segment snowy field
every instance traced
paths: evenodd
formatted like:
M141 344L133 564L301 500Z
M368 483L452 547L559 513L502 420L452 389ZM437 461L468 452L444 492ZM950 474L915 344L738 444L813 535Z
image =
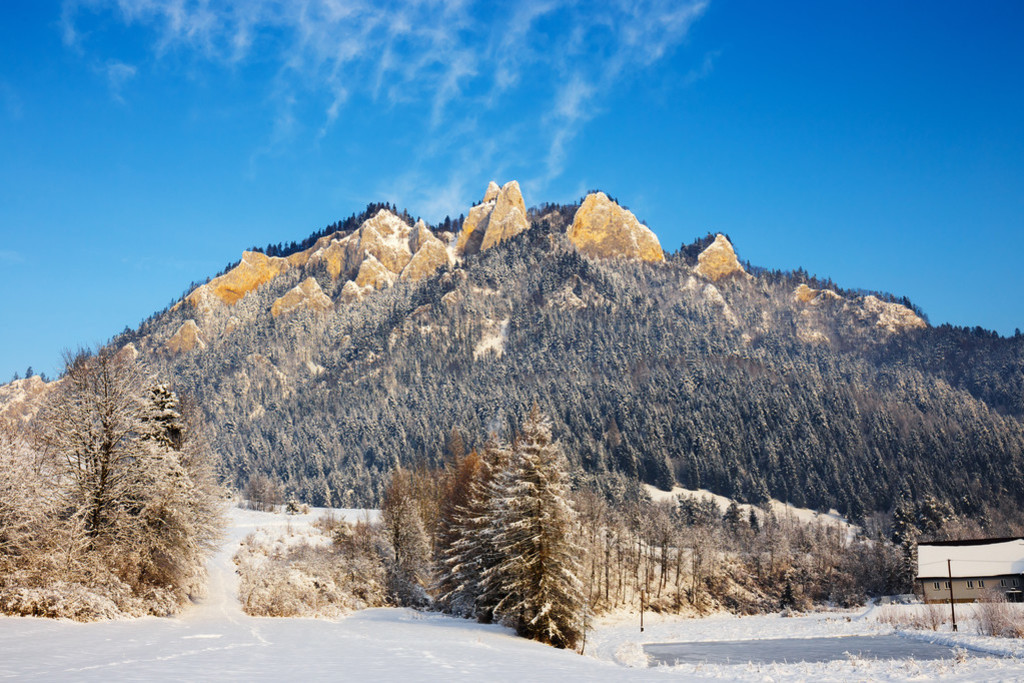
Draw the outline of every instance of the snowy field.
M601 619L587 636L586 657L517 638L508 629L404 609L371 609L333 620L253 618L242 613L237 598L237 579L231 559L243 537L254 531L283 539L300 535L321 510L297 517L231 509L232 528L221 552L210 563L210 596L177 618L151 618L87 624L28 618L0 618L0 677L22 680L345 680L356 679L570 681L689 680L711 678L738 680L1024 680L1024 643L963 633L897 631L878 616L917 607L880 608L789 617L774 615L741 618L725 615L693 620L647 614L644 633L639 632L637 614L621 614ZM642 646L653 643L745 641L775 639L802 639L889 634L894 642L924 640L959 647L948 659L921 661L910 658L874 661L852 655L831 662L770 664L689 664L650 667ZM745 662L746 642L736 642L730 661ZM362 511L334 511L354 522Z

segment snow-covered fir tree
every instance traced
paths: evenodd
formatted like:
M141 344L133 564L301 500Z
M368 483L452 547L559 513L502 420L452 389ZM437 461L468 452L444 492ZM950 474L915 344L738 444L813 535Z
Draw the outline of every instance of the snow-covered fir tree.
M579 550L572 541L576 514L570 503L566 461L558 445L553 443L549 419L534 405L514 443L507 465L496 473L490 485L487 513L487 534L498 556L496 564L485 569L482 575L484 594L500 596L494 606L494 615L503 622L515 627L518 634L559 647L573 647L581 634L582 585L580 579Z
M442 519L442 533L446 536L443 551L444 577L442 581L442 605L452 613L474 617L487 624L492 620L494 607L502 596L496 586L489 587L481 580L485 573L502 559L501 550L494 545L493 537L496 532L489 515L490 507L491 485L497 473L507 468L511 455L511 448L493 435L485 444L481 458L472 453L460 462L456 481L463 480L451 497L451 506Z

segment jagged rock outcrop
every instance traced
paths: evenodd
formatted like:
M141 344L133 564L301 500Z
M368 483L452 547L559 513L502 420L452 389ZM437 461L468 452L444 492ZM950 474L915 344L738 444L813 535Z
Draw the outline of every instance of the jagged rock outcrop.
M421 245L401 273L400 277L402 280L417 281L432 274L440 267L449 263L449 253L443 242L431 234Z
M27 422L34 417L51 391L59 384L60 380L47 383L38 375L16 380L0 386L0 423L4 420Z
M423 220L419 219L413 227L409 240L409 246L410 252L414 254L428 241L432 238L437 239L429 229Z
M695 271L701 276L713 281L717 281L731 275L739 274L746 275L745 271L738 259L732 245L724 235L718 234L712 244L699 254L698 261Z
M303 282L290 290L272 304L271 310L272 316L276 317L300 310L309 310L317 312L326 312L334 309L331 299L325 295L316 279L308 276Z
M510 181L499 189L496 183L490 181L482 203L471 208L458 238L456 249L459 254L471 255L490 248L509 238L522 232L529 227L524 199L517 181Z
M562 288L554 293L547 299L546 306L564 311L583 310L595 304L604 304L607 300L589 283L584 281L578 275L574 275Z
M794 291L794 298L798 301L804 303L808 303L815 299L819 295L819 290L814 290L807 285L802 283Z
M202 337L199 327L194 320L190 319L185 321L165 344L164 346L167 351L172 354L177 354L191 351L197 348L201 350L206 348L206 344Z
M814 289L802 283L794 290L793 295L795 300L801 303L808 303L817 304L824 300L839 300L843 298L834 291L830 289Z
M626 258L655 262L664 261L664 254L657 237L648 227L640 223L630 211L621 207L601 191L587 196L577 212L567 234L569 239L581 253L587 256L601 258Z
M380 261L371 254L368 254L362 262L354 281L356 285L362 288L368 288L377 290L389 287L394 283L394 273L389 269Z
M350 280L345 283L341 291L340 300L344 303L353 303L359 301L367 294L373 290L369 287L362 287L357 285L354 281Z
M883 301L872 295L867 295L863 301L863 310L869 316L876 316L875 326L892 333L912 329L922 329L927 327L927 323L912 310L900 304Z
M195 307L203 310L208 304L210 296L230 306L261 285L273 279L290 268L291 264L287 258L269 257L259 252L245 251L239 264L224 274L197 288L185 299Z
M389 210L381 209L350 233L337 232L320 238L309 249L284 257L269 257L259 252L244 252L240 264L194 290L184 300L205 316L222 304L232 306L250 292L293 268L325 268L333 281L342 278L355 283L343 285L341 299L347 302L358 300L371 291L391 286L398 279L414 281L427 277L451 260L445 244L433 234L421 219L412 227ZM308 277L301 284L274 302L270 310L274 317L301 307L324 311L331 309L331 301L315 281ZM507 223L517 212L499 207L504 218L498 223ZM523 204L517 186L507 196ZM189 337L181 341L189 350L197 345ZM224 334L238 327L238 320L225 327ZM503 196L500 191L495 203L500 204ZM172 310L180 308L180 302Z

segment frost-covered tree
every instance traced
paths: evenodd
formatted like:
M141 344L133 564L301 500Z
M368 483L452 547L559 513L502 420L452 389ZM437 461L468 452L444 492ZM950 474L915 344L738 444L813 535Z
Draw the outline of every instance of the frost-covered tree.
M222 510L212 466L212 454L202 435L194 409L183 416L178 399L167 386L154 383L154 379L129 351L114 352L104 349L95 354L81 353L68 359L64 379L36 420L39 440L54 475L54 483L66 523L80 527L84 537L79 558L92 574L110 572L152 605L151 610L168 612L201 589L205 558L214 550L222 525Z
M489 586L482 580L487 571L499 563L503 556L494 543L495 528L491 516L491 485L496 474L506 468L511 457L511 448L493 435L484 446L482 458L474 452L459 462L452 493L445 515L442 519L443 547L443 575L441 583L441 604L455 614L475 617L486 624L492 620L494 608L502 596L497 586Z
M581 632L580 612L583 601L578 550L572 539L576 514L570 503L566 461L558 445L552 442L550 422L535 404L517 436L507 465L495 475L490 487L487 523L490 538L499 555L498 563L483 572L484 592L492 592L500 596L494 607L495 616L515 627L520 635L563 648L575 646Z
M70 545L70 539L55 528L59 514L58 499L54 491L52 476L45 463L24 439L18 435L13 426L0 423L0 586L16 577L19 573L36 569L43 563L53 569L60 565L60 558L51 552L55 547Z
M425 589L430 584L430 541L425 530L417 501L412 489L410 473L399 468L394 471L385 493L382 509L382 524L390 552L386 562L389 592L401 605L420 605L430 602Z
M142 428L145 405L143 399L147 379L142 369L128 353L115 354L105 350L94 355L83 351L66 359L66 372L58 390L40 413L38 426L43 447L63 468L65 479L62 489L67 498L67 505L79 513L94 548L125 540L118 537L127 527L125 516L133 468L145 451L139 435Z

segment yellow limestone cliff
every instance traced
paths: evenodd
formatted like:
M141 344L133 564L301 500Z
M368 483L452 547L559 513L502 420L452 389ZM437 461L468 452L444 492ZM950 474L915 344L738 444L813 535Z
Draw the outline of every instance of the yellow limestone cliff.
M382 209L350 233L336 233L322 237L310 248L285 257L270 257L258 252L244 252L240 263L224 274L197 288L186 297L186 301L202 313L208 313L217 305L233 306L247 294L292 268L325 268L332 280L344 279L356 282L344 286L342 299L346 301L356 300L370 291L390 286L398 280L416 281L432 274L450 260L445 244L431 232L422 220L411 226L390 211ZM271 313L276 317L300 307L321 310L330 309L330 300L315 281L308 278L273 303ZM504 216L514 215L515 211L502 209ZM194 337L202 344L197 325ZM185 346L195 343L183 338Z
M291 313L303 309L318 312L324 312L332 310L333 306L331 299L324 294L316 279L308 276L304 281L279 298L272 304L271 312L274 317Z
M483 202L471 208L469 214L463 223L462 230L457 240L456 249L459 254L470 255L490 248L509 238L526 230L529 226L525 204L518 182L513 180L499 188L495 182L491 181L485 194Z
M290 268L291 264L287 258L269 257L261 253L245 251L240 263L229 271L213 279L208 283L201 286L188 295L187 300L195 307L201 307L208 295L212 295L229 306L233 305L247 294L263 284L273 279Z
M734 274L746 274L736 255L732 245L724 235L718 234L712 244L698 255L698 264L695 270L698 274L709 280L716 281Z
M912 310L900 304L884 301L872 295L867 295L863 301L863 310L869 316L876 316L875 325L891 333L912 329L922 329L927 327L927 323Z
M4 385L0 385L0 422L7 420L14 422L29 422L36 414L51 391L60 385L61 379L46 383L37 374L29 377L12 381Z
M201 350L205 348L206 344L202 338L200 331L194 320L190 319L184 322L170 339L166 342L165 347L167 351L173 354L177 354L187 352L197 348Z
M664 255L657 237L649 228L639 222L630 211L621 207L601 191L587 196L578 210L568 231L568 238L583 255L601 258L628 258L654 262L664 261Z

